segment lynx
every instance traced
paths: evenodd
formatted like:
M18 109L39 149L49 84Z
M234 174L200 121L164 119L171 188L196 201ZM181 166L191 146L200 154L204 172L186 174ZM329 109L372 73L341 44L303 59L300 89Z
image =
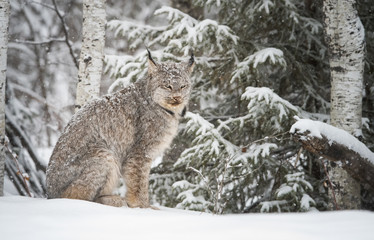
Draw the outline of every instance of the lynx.
M66 198L86 200L118 207L122 206L146 208L150 207L148 192L149 175L152 161L163 153L169 146L177 132L179 121L185 114L191 90L191 82L189 77L195 65L193 53L187 63L175 63L171 62L157 63L153 60L150 52L148 50L148 73L146 77L127 87L115 93L104 96L87 104L75 114L60 137L51 156L47 171L47 192L48 198ZM121 178L124 179L127 191L124 198L113 194L113 190L117 188Z

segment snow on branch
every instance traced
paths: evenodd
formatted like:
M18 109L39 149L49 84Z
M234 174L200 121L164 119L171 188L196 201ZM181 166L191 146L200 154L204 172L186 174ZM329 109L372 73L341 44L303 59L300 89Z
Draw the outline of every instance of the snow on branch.
M210 202L206 200L204 196L199 193L205 189L202 183L197 184L193 184L185 180L181 180L181 181L176 182L172 185L173 189L180 189L181 191L176 198L181 200L181 202L177 204L176 208L183 209L187 207L190 209L199 211L203 211L208 208L211 204Z
M187 159L193 158L196 156L200 156L205 150L209 149L208 155L213 156L219 156L223 151L231 156L233 156L239 152L239 148L224 138L218 130L209 122L199 115L191 112L187 112L185 117L189 120L186 125L186 131L194 133L197 137L193 140L194 146L185 150L182 154L182 157L173 165L176 166L183 164L190 161Z
M223 51L223 44L229 39L235 44L237 44L238 38L237 36L233 34L229 27L222 25L218 24L218 22L210 19L199 21L188 15L176 9L169 7L165 6L155 11L155 15L168 14L168 19L173 27L172 29L168 30L174 35L181 35L184 33L187 42L188 42L193 46L197 46L203 42L212 33L214 33L216 38L216 43L220 51Z
M155 27L141 23L131 19L126 19L121 21L119 20L112 20L107 23L108 30L114 30L115 36L122 36L127 38L127 39L132 41L131 45L128 48L133 49L144 43L148 43L150 37L166 30L166 26L160 27Z
M265 10L266 14L269 14L270 12L270 8L274 7L274 3L272 1L268 0L263 0L259 2L258 5L255 6L255 8L257 11L261 11Z
M149 47L161 44L167 46L164 52L172 52L173 49L177 48L185 55L189 54L190 48L199 49L203 48L208 49L208 52L226 52L232 44L237 44L238 38L229 27L220 24L216 21L208 19L200 21L174 8L165 6L155 11L154 15L161 15L166 14L169 24L164 26L154 26L146 25L127 19L123 21L115 20L108 22L108 28L115 31L115 35L126 37L131 43L130 48L135 48L146 42Z
M260 50L246 57L242 62L238 63L238 66L233 73L233 75L231 81L232 82L237 79L239 79L243 76L246 76L251 74L251 72L255 70L259 64L262 64L268 61L268 62L273 65L277 65L276 64L284 67L287 65L285 60L284 57L283 51L279 49L275 48L267 48Z
M180 158L173 166L189 165L191 163L191 159L201 159L205 153L218 161L218 159L229 159L229 166L249 166L248 160L252 159L254 165L260 164L261 159L269 155L271 150L277 148L277 145L273 143L252 144L244 147L243 146L239 147L224 138L224 133L222 133L223 128L220 124L217 128L198 114L187 111L186 118L190 120L186 123L186 132L195 134L195 138L193 141L193 146L184 150ZM231 131L231 127L226 126L227 130ZM235 123L236 119L230 119ZM231 122L227 122L227 124L231 124Z
M248 164L248 159L253 159L254 163L254 164L258 164L260 160L259 158L261 157L265 158L266 156L270 155L270 151L277 148L278 147L276 144L272 143L265 143L261 144L253 144L247 149L245 149L245 152L241 154L237 154L233 159L231 164L234 165L238 164L242 164L243 165Z
M249 63L254 65L252 66L256 68L256 67L259 63L263 63L269 59L271 64L279 63L284 66L286 65L286 63L283 57L283 51L279 49L273 48L265 48L251 55L246 58L248 62Z
M280 131L288 131L290 127L287 122L293 116L301 111L289 102L278 95L271 89L264 87L260 88L254 87L247 87L245 91L241 96L241 101L248 101L247 108L247 112L245 115L236 117L231 117L224 121L220 120L218 121L218 125L216 129L220 132L229 131L240 131L250 123L250 128L254 129L255 132L260 129L266 129L272 133L280 133Z
M290 114L292 112L298 112L298 109L296 107L286 100L285 100L279 96L270 89L265 87L258 88L254 87L247 87L245 92L244 92L241 97L243 101L244 99L249 100L247 107L250 113L255 109L258 109L258 106L259 102L263 102L271 108L277 109L279 112L279 118L281 119L286 116Z
M177 62L186 61L185 55L188 57L192 48L195 52L204 53L201 57L195 58L200 66L207 66L210 68L215 65L217 61L227 61L230 57L236 54L232 46L237 44L238 38L229 27L220 24L216 21L208 19L200 21L174 8L165 6L155 11L154 15L167 15L162 17L168 20L168 24L159 26L149 25L131 19L117 20L112 20L107 23L108 29L114 31L116 37L123 37L129 42L129 49L134 50L146 44L148 48L157 47L160 51L152 51L152 54L156 59L164 61L175 61ZM119 56L109 55L105 56L105 72L107 72L116 79L108 91L113 92L145 76L146 72L147 56L146 51L142 51L136 56ZM222 56L216 57L217 53ZM211 58L213 54L215 58Z
M282 209L288 211L292 210L291 206L300 205L300 211L309 211L313 208L311 207L316 205L315 201L312 199L308 193L309 191L313 190L313 186L305 179L305 172L293 172L295 173L286 174L284 177L284 182L275 192L275 199L270 201L265 201L260 203L261 207L261 212L267 212L276 211L281 212Z
M311 152L324 157L329 160L341 165L351 176L360 182L370 186L374 191L374 153L369 150L363 143L347 132L343 130L322 122L314 121L307 119L297 119L297 121L291 128L290 132L297 141L301 142L304 148Z
M104 72L109 72L110 76L116 78L115 82L111 84L110 88L108 90L109 93L115 92L117 90L125 87L139 78L141 78L146 75L146 71L147 57L146 51L144 51L139 55L134 57L130 55L122 56L111 55L107 55L104 57L105 67Z

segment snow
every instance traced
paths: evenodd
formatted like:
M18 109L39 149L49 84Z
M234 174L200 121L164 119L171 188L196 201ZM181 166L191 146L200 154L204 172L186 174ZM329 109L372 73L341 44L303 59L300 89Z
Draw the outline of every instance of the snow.
M257 164L259 161L259 156L265 157L265 156L269 155L271 149L273 149L277 148L277 145L272 143L264 143L262 144L252 144L247 150L246 148L246 152L239 155L232 160L232 164L237 164L241 163L245 165L246 163L247 165L247 159L254 159L254 164Z
M315 201L307 194L303 194L303 196L301 200L301 209L310 209L310 203L316 204L315 203Z
M275 48L266 48L256 52L248 57L247 57L245 61L249 63L253 63L253 67L256 68L259 63L263 63L267 61L269 59L272 64L276 64L278 62L282 65L286 65L286 61L284 59L284 55L282 50Z
M344 145L348 148L356 152L363 157L368 159L374 165L374 153L369 150L365 145L356 138L347 132L343 130L322 122L305 119L301 119L297 118L297 123L293 124L291 128L290 133L298 132L303 133L309 132L307 136L322 138L322 135L326 137L330 142L336 142L340 144Z
M248 56L242 61L237 64L237 68L236 69L233 73L232 77L230 81L232 83L236 80L240 79L243 76L248 79L248 75L252 75L253 73L253 68L255 69L256 69L259 64L263 64L267 61L272 64L278 64L285 67L287 64L284 58L284 55L282 50L275 48L269 47L271 48L265 48L258 51ZM253 66L254 67L252 68L249 66Z
M268 9L274 6L274 3L269 0L263 0L262 3L262 5L257 9L260 11L265 10L266 14L269 14L270 10Z
M281 119L289 114L290 111L298 112L298 109L289 102L285 100L275 93L274 92L274 91L269 88L265 87L247 87L244 93L242 94L241 99L244 100L249 100L249 102L247 106L247 108L250 112L255 110L260 101L264 101L270 108L273 108L278 109L279 113L279 118Z
M281 186L279 190L277 192L277 197L281 197L290 193L294 190L293 189L291 186L283 185L285 186Z
M249 239L264 240L269 239L306 240L310 239L329 240L335 239L344 240L358 239L363 240L373 239L374 231L373 225L374 221L374 213L363 211L316 212L284 214L250 214L226 215L220 216L203 213L172 209L162 207L161 210L117 208L79 200L57 199L51 200L31 198L16 196L0 197L0 227L1 239L12 240L36 239L41 240L77 239L81 240L88 239L92 240L99 239L189 239Z
M198 142L202 142L202 143L191 148L185 150L182 154L182 156L186 157L188 152L192 153L193 152L198 152L199 148L203 148L205 144L205 146L213 147L213 150L210 151L210 154L219 153L219 146L224 147L227 153L231 156L235 155L235 153L238 149L238 147L234 145L223 137L220 133L218 129L214 127L214 125L209 122L202 117L198 113L187 112L185 118L190 119L186 124L187 132L196 131L195 135L197 136L194 141L198 143ZM181 158L173 165L177 166L183 158ZM207 138L211 138L212 140L203 141Z

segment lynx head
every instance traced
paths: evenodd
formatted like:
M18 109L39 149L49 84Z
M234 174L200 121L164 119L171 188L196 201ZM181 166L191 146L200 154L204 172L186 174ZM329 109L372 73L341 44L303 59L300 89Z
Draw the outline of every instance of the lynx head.
M188 62L180 63L169 62L161 63L156 63L152 58L151 54L147 48L148 54L148 81L147 83L150 96L152 100L170 113L182 115L188 102L191 90L191 86L190 75L193 70L195 63L193 53Z

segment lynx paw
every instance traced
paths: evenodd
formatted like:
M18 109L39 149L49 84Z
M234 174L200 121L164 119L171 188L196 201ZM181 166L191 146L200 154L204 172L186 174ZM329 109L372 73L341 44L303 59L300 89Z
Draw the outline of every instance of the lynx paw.
M126 201L119 196L115 195L108 195L104 196L100 196L96 201L97 203L101 203L102 204L116 207L120 207L127 206Z

